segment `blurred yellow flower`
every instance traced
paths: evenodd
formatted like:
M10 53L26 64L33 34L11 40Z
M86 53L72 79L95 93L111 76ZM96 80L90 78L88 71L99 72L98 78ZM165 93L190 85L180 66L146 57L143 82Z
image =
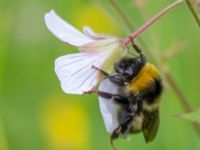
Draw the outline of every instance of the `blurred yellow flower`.
M100 7L96 5L87 5L86 7L80 8L77 14L76 13L74 17L75 19L75 23L80 30L83 26L87 25L91 27L94 31L101 33L119 33L121 28L115 21L111 15L107 13Z
M88 149L89 145L89 129L88 125L89 125L87 117L84 110L80 105L81 104L69 103L65 102L63 98L59 99L59 95L54 98L50 98L50 100L45 103L43 110L42 108L43 113L42 118L43 128L45 131L46 136L49 143L53 150L84 150Z

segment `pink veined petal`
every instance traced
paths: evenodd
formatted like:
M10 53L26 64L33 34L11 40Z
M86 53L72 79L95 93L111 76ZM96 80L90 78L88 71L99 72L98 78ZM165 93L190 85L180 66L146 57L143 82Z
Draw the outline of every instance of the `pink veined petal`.
M113 99L104 98L100 96L98 96L100 109L104 122L106 128L109 133L111 133L117 128L119 124L117 118L117 105L111 100ZM99 91L101 91L109 93L116 94L118 91L117 86L108 79L105 79L100 83L99 87Z
M87 91L91 90L98 83L99 77L99 71L93 68L92 69L92 65L97 66L95 67L101 68L107 57L107 52L101 52L91 53L81 52L83 53L69 54L71 55L62 56L56 59L55 64L55 71L61 83L62 88L65 93L72 94L82 94Z
M77 47L95 41L90 38L89 38L82 33L71 25L70 24L66 22L57 15L54 11L55 10L51 10L50 12L45 14L45 21L48 28L55 36L64 42Z

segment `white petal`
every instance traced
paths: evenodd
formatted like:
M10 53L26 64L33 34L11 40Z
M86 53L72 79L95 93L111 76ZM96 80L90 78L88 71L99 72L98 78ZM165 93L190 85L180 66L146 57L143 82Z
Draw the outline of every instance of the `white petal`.
M122 44L118 38L107 38L109 39L104 39L98 40L89 44L86 44L80 47L80 51L83 52L107 52L107 55L102 69L109 73L111 73L113 70L113 64L117 62L118 60L126 55L127 51L127 50Z
M97 41L82 45L80 48L80 51L110 51L115 49L121 46L120 41L119 43L119 39L115 38L110 38L106 39L102 39L98 40Z
M66 22L62 19L52 10L50 12L45 14L45 21L48 28L56 37L65 42L74 46L78 46L77 47L87 43L89 43L93 41L95 41L90 38L89 38L83 34L78 30L68 23Z
M61 82L61 85L64 92L70 94L82 94L87 91L91 90L97 83L99 79L99 73L100 72L93 68L92 69L92 65L97 66L95 67L101 68L106 58L107 54L107 52L102 53L102 52L91 53L81 52L83 53L72 54L60 57L55 61L55 71L58 77Z
M106 128L109 133L111 133L117 128L119 124L118 125L117 114L117 105L110 99L104 98L100 96L99 97L99 103L101 112L104 122ZM117 94L118 88L115 84L108 79L104 79L100 84L99 87L99 91L103 91L108 93Z
M99 40L100 39L104 39L111 38L111 36L106 35L102 34L98 34L93 31L90 27L86 26L84 26L83 29L84 34L88 37L92 39Z

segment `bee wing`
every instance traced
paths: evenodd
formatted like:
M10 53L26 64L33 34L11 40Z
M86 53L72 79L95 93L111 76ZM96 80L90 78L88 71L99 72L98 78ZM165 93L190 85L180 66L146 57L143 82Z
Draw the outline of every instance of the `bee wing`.
M117 105L112 101L114 100L110 99L99 96L98 98L99 100L100 109L104 122L106 128L109 133L111 133L117 128L119 124L117 118ZM99 87L99 91L105 92L113 94L116 94L118 90L116 85L113 83L108 79L104 79L100 84Z
M105 60L106 53L90 52L92 53L86 52L81 52L83 53L79 53L62 56L56 59L55 64L55 71L61 83L61 86L64 92L70 94L83 94L83 92L91 90L97 83L99 79L99 73L100 72L93 68L92 69L92 65L97 66L95 67L101 68L101 67Z
M143 134L145 138L146 143L147 142L149 142L153 141L154 137L155 138L159 125L160 120L159 119L159 110L156 110L150 113L144 113L144 117L143 130Z

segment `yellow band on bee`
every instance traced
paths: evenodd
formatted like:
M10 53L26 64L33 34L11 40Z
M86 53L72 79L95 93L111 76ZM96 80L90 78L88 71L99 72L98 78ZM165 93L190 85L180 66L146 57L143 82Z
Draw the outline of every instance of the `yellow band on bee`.
M128 87L128 90L131 91L136 92L136 93L143 89L147 87L152 83L154 79L159 77L159 73L156 67L152 64L147 63L141 70L136 77L134 77L132 81L130 83Z

